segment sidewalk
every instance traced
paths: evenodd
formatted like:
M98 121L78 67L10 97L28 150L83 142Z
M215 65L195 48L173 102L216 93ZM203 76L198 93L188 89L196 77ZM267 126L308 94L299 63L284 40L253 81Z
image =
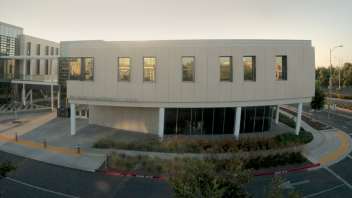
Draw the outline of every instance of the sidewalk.
M96 125L90 125L88 119L76 119L76 124L77 132L75 136L70 135L70 119L64 118L56 117L56 112L40 112L42 113L24 114L18 115L18 119L23 123L13 123L14 119L13 115L0 116L0 150L33 159L53 164L74 168L90 171L93 171L101 166L109 149L98 149L92 148L96 140L102 137L125 139L147 138L148 134L120 130ZM306 157L313 163L321 163L321 167L328 166L337 162L343 159L351 152L352 148L351 139L348 135L341 131L334 130L318 131L309 126L305 122L301 122L301 125L304 129L313 133L314 139L311 143L307 144L306 147L310 154ZM262 135L268 137L284 132L294 132L294 130L290 131L286 125L280 123L277 125L273 124L273 130L270 132L249 134L249 136L254 135ZM80 153L76 152L78 144L80 147ZM293 117L284 111L280 112ZM46 147L44 147L44 139L46 139ZM15 139L17 133L18 140Z
M326 130L322 130L318 131L311 127L303 121L301 121L301 126L307 131L312 132L314 138L313 141L307 144L306 148L308 151L307 159L314 163L321 163L320 167L310 169L317 169L323 167L329 166L338 162L345 158L352 150L352 141L351 137L344 132L340 130L334 129ZM295 122L297 118L286 112L280 110L280 112L290 117L294 117Z

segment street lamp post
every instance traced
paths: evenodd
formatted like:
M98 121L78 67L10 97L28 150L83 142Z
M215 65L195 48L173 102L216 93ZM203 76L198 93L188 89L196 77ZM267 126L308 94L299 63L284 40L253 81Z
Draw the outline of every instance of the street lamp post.
M340 69L341 65L340 58L336 57L333 57L339 59L339 91L340 89Z
M331 54L333 50L339 47L343 47L343 45L338 46L334 47L331 51L331 47L330 50L330 71L329 86L329 94L330 92L329 98L328 113L327 128L329 127L330 116L330 112L331 96L331 92L332 84L331 79L332 71L331 58Z

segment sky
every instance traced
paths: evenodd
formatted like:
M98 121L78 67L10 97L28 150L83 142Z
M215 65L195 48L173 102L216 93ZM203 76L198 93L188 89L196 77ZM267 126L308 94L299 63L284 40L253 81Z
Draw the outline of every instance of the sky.
M332 65L339 66L339 59L344 62L352 62L352 15L350 11L352 4L352 0L242 0L117 0L0 0L0 21L24 28L25 34L57 42L75 40L102 40L111 41L134 40L164 40L199 39L272 39L311 40L315 50L315 56L316 66L330 66L330 49L343 44L343 48L336 48L332 53Z

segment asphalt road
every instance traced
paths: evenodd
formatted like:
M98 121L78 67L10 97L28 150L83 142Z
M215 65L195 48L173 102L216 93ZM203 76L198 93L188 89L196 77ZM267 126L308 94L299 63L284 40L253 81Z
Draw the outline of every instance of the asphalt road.
M28 159L0 151L0 162L8 158L15 164L20 164L18 170L10 175L5 179L0 180L0 190L4 192L3 197L105 197L171 197L171 193L170 188L166 181L158 179L139 178L116 176L78 170L49 164L33 160ZM352 197L352 157L352 152L351 155L338 163L326 168L322 168L312 171L307 170L289 173L280 174L279 176L296 185L293 187L304 197ZM352 134L352 113L345 111L335 111L335 115L331 115L331 125L336 128L349 134ZM262 197L264 190L269 191L269 183L275 176L265 176L263 177L256 177L249 187L254 194L254 197ZM303 105L303 113L306 115L314 114L316 119L326 123L327 117L327 111L309 113L309 106ZM294 110L298 105L290 105L289 108ZM285 192L286 194L291 190L286 188ZM298 184L295 182L303 182L304 184Z

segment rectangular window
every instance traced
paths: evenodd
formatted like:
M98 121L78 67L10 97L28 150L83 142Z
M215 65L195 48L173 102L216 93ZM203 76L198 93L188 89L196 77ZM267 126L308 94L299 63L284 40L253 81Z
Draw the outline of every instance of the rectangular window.
M119 77L119 81L130 81L130 58L119 58L118 64L119 70L119 75L118 73Z
M59 48L56 48L56 55L59 55Z
M84 76L84 80L93 80L93 58L85 58L85 63Z
M182 57L182 66L183 78L183 82L194 82L194 74L195 64L194 57Z
M54 47L51 47L51 55L54 55Z
M46 59L45 62L45 75L49 75L49 68L48 63L48 59Z
M256 79L256 72L255 57L253 56L245 56L244 58L243 56L244 72L244 80L247 81L255 81Z
M220 81L226 81L231 82L232 80L232 57L220 57Z
M31 71L30 73L31 68L30 63L31 65L31 60L27 60L27 66L26 71L27 75L30 75Z
M40 44L37 44L37 55L40 55Z
M287 80L287 56L276 56L276 79L279 80Z
M150 81L155 82L155 58L144 58L144 81Z
M27 45L27 55L30 56L31 54L31 42L28 42Z
M49 46L46 46L45 51L45 55L49 55Z
M70 80L81 80L81 58L71 58L70 63Z
M40 75L40 60L37 60L36 70L36 74L39 75Z

